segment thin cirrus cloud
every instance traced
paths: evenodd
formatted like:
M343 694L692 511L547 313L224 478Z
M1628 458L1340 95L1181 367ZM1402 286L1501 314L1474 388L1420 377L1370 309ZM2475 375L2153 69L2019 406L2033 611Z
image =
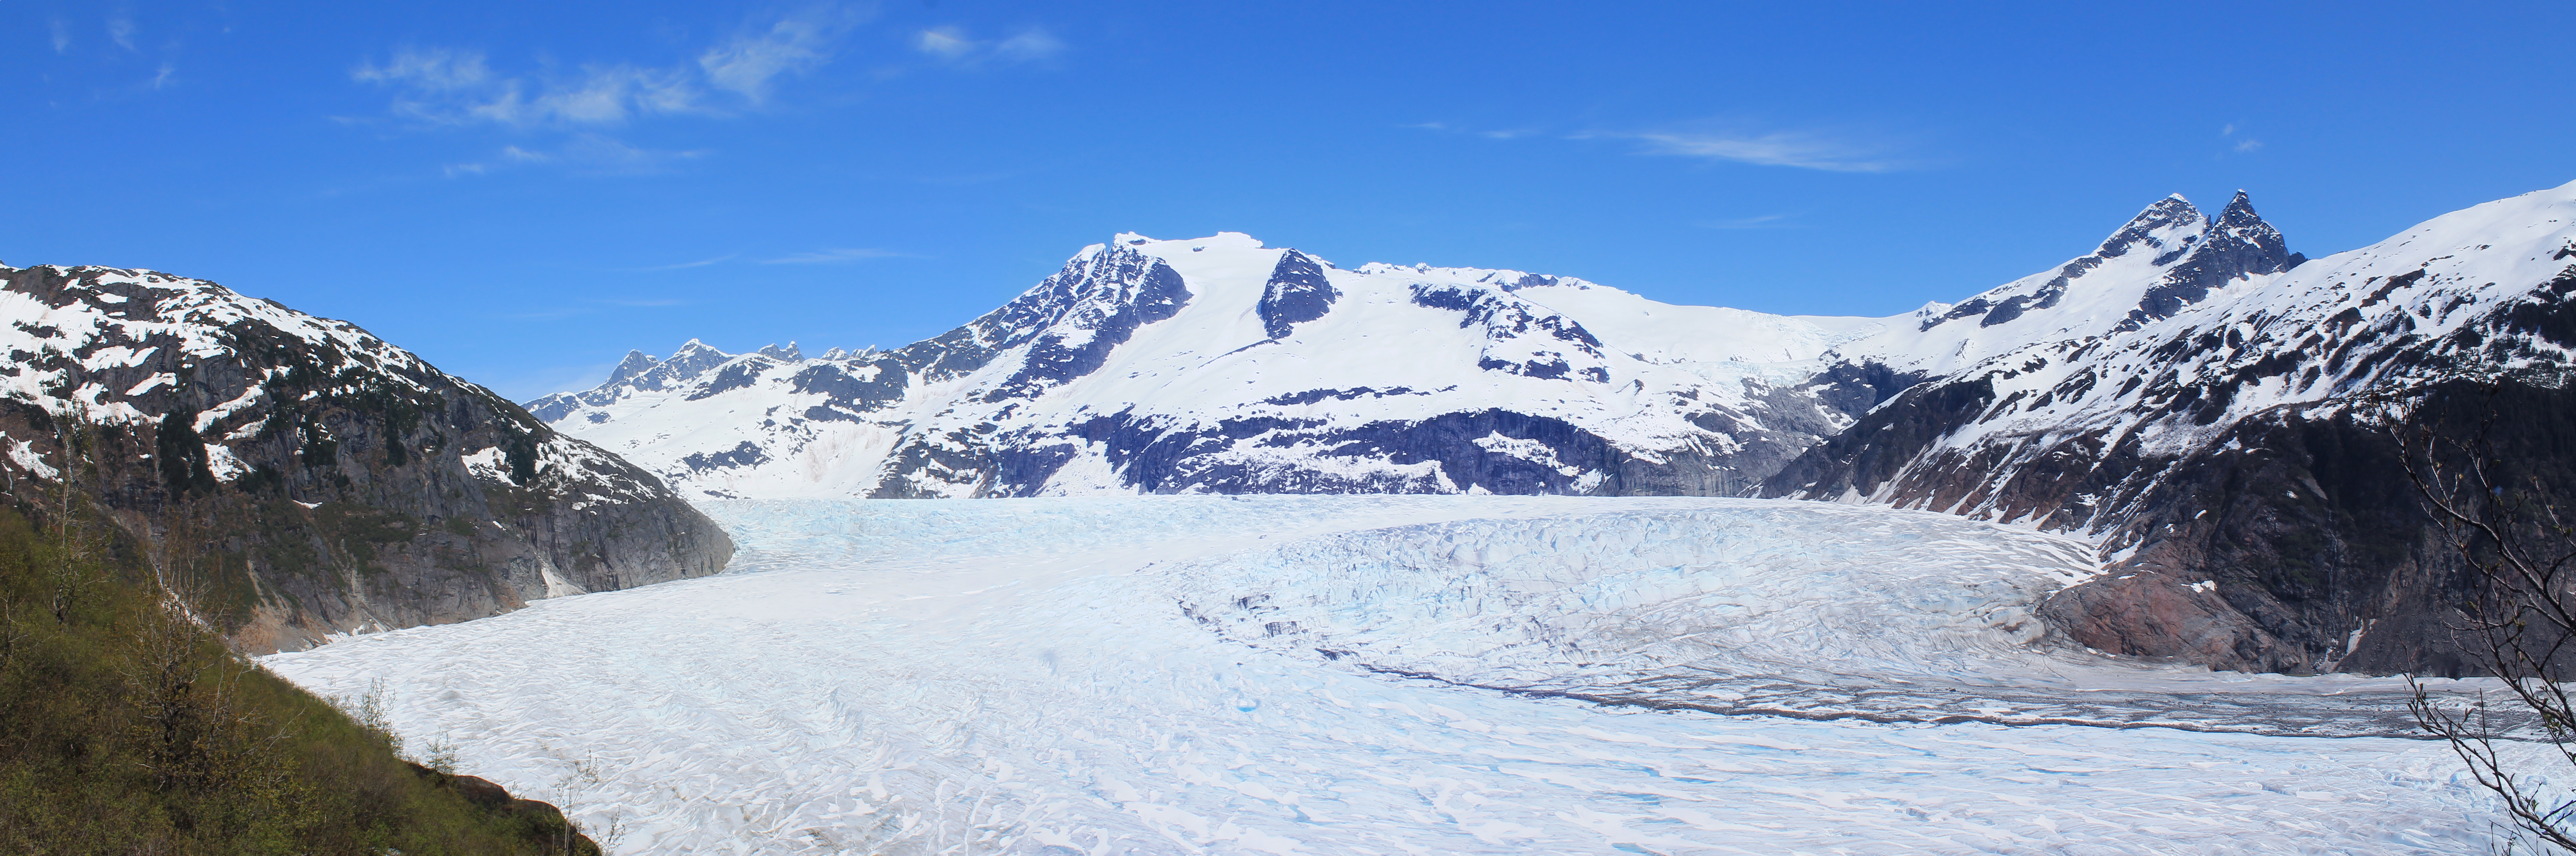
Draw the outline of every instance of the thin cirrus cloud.
M2261 140L2249 137L2236 140L2232 147L2236 153L2250 153L2260 150L2265 145ZM2235 138L2238 129L2236 125L2230 123L2223 126L2221 130L2222 138Z
M1639 154L1840 172L1870 173L1896 171L1912 165L1891 155L1888 146L1814 132L1745 133L1680 131L1587 131L1565 135L1564 139L1624 141L1639 144ZM1526 129L1481 129L1440 122L1421 122L1398 127L1505 140L1543 135L1541 131Z
M652 266L617 269L623 272L660 272L705 267L722 263L738 257L740 253L733 253L694 261ZM657 303L649 305L668 305Z
M1693 224L1702 228L1725 230L1791 228L1796 224L1788 221L1795 215L1784 213L1777 213L1751 217L1701 221Z
M701 54L696 64L712 86L733 92L755 105L768 101L772 82L783 76L807 73L829 62L832 44L852 22L845 15L823 18L789 18L778 21L764 31L740 35Z
M1579 139L1626 139L1642 144L1642 154L1841 172L1871 173L1901 170L1906 164L1888 156L1883 147L1809 133L1742 134L1671 132L1619 133L1594 132L1575 136Z
M481 52L408 48L396 51L385 64L365 63L351 73L354 79L395 89L390 111L400 118L432 125L494 124L521 127L544 125L613 125L644 115L713 111L697 81L683 68L641 68L626 64L582 66L577 74L540 79L494 73Z
M1062 52L1067 47L1063 42L1043 30L1031 29L1000 40L976 40L959 27L945 26L923 30L915 36L914 45L919 52L951 63L963 65L992 64L1013 64L1048 59Z
M915 254L872 248L833 248L760 260L760 264L835 264L885 258L920 258Z
M680 163L700 158L710 153L705 150L664 150L639 147L600 134L584 132L575 134L557 146L533 148L505 144L491 160L446 165L441 168L446 178L489 174L497 167L532 165L549 165L563 168L576 175L595 176L651 175L667 172Z

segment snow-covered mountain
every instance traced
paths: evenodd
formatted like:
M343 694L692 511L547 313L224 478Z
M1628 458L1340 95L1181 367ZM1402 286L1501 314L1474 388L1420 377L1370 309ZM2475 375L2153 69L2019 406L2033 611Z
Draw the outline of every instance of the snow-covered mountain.
M792 346L733 356L693 341L663 360L633 353L602 387L528 403L540 419L634 459L690 492L723 497L1088 495L1151 492L1432 492L1674 494L1737 494L1909 382L1866 365L1833 366L1824 357L1836 347L1918 323L1918 318L1785 317L1730 309L1668 305L1578 279L1500 270L1371 264L1346 271L1308 254L1229 233L1190 241L1158 241L1127 233L1079 252L1063 269L1009 304L945 335L895 350L803 356Z
M2301 261L2240 195L2213 221L2177 195L2151 205L2087 256L1963 301L1887 318L1790 316L1662 303L1579 279L1497 270L1368 264L1346 271L1298 250L1267 248L1245 234L1162 242L1127 233L1078 253L1061 271L1008 305L946 335L892 351L804 356L793 346L734 356L692 340L664 360L632 352L603 386L528 403L538 417L636 460L685 490L719 497L1088 495L1151 492L1447 492L1740 495L1896 392L1922 380L1969 370L2036 344L2132 331Z
M2307 263L2281 252L2278 234L2254 219L2240 197L2215 224L2223 236L2195 240L2191 229L2163 243L2195 245L2127 307L2128 291L2097 295L2068 324L2008 332L1982 359L1950 369L1873 417L1885 424L1931 408L1958 415L1955 423L1900 459L1886 453L1909 442L1854 431L1775 480L1775 485L1818 498L1846 496L2012 519L2048 518L2050 528L2107 531L2138 511L2124 483L2106 483L2083 497L2023 488L2044 461L2050 483L2073 461L2132 456L2173 457L2202 449L2229 426L2258 414L2315 403L2333 407L2366 390L2407 387L2458 375L2463 368L2504 371L2565 365L2569 346L2542 324L2576 282L2565 259L2576 254L2576 184L2446 214L2378 244ZM1944 313L1949 324L1981 311L1984 325L2029 323L2012 310L2027 297L2037 307L2083 286L2031 277L1980 296ZM1922 402L1945 397L1979 400L1976 408L1927 407ZM2102 253L2068 264L2072 270L2119 249L2107 242ZM1975 482L1957 479L1962 469L1986 475ZM2149 211L2188 207L2177 198Z
M1771 494L1880 502L2089 533L2101 539L2115 572L2055 599L2053 619L2094 646L2245 668L2464 669L2449 632L2470 591L2451 552L2430 536L2391 424L2461 431L2500 417L2499 450L2564 492L2576 451L2559 442L2576 407L2562 392L2576 333L2576 183L2449 213L2365 248L2299 264L2239 203L2208 228L2150 227L2139 240L2185 250L2141 291L2139 276L2058 324L1970 347L1989 355L1906 391L1769 479ZM1979 308L2000 331L2029 321L2007 315L2021 297L2074 308L2088 275L2062 291L2034 276L1943 313ZM2118 235L2094 257L2115 256L2084 273L2113 272L2144 253L2113 254Z
M2053 620L2094 647L2246 668L2457 669L2459 652L2435 630L2457 606L2460 570L2429 535L2389 439L2390 395L2417 401L2468 378L2511 377L2536 436L2558 436L2560 374L2576 341L2576 183L2454 212L2363 249L2308 261L2239 194L2213 218L2176 195L2150 205L2085 255L1978 295L1889 318L1795 317L1665 304L1585 281L1511 271L1370 264L1348 269L1234 234L1176 242L1126 235L1081 251L1061 271L1003 308L937 338L891 351L803 356L792 347L732 356L693 342L665 360L634 354L603 387L530 403L539 418L636 460L692 494L715 496L1002 496L1190 492L1400 492L1780 495L1897 504L2075 532L2100 540L2115 572L2051 601ZM2555 446L2531 450L2536 459L2576 459Z
M100 267L0 268L0 487L19 503L59 509L48 497L67 477L172 578L190 573L167 565L188 550L212 549L208 617L245 649L303 648L334 633L476 619L549 596L627 587L716 572L732 553L728 537L650 474L588 443L557 433L490 391L451 376L348 322L317 318L207 282L154 272Z

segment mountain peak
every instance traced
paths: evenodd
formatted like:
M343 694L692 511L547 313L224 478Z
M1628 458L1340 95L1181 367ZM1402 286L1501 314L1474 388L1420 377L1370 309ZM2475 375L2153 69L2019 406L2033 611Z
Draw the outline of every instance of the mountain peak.
M764 346L756 352L762 355L782 361L799 361L803 359L796 342L792 340L783 348L775 344Z
M605 385L615 385L640 375L658 365L659 361L639 350L631 350L612 372Z
M2239 189L2217 219L2213 222L2223 228L2249 226L2263 222L2250 203L2250 199L2246 191Z
M2149 238L2153 233L2183 227L2197 227L2207 222L2205 216L2180 193L2174 193L2148 206L2105 240L2096 253L2101 256L2114 257L2125 254L2134 245Z

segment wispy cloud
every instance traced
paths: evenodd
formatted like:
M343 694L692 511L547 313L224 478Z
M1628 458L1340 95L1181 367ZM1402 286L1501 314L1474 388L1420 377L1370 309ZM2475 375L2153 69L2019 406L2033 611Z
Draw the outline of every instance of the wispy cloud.
M492 160L444 165L441 174L447 178L489 175L496 168L529 165L550 165L562 167L578 175L607 176L645 175L667 172L678 163L703 157L710 153L704 150L662 150L639 147L600 134L584 132L573 136L560 146L534 149L513 145L503 146Z
M920 31L914 39L915 48L922 53L956 64L1014 64L1048 59L1066 50L1065 43L1043 30L1032 29L998 40L985 41L972 38L960 27L944 26Z
M819 13L781 19L764 30L743 33L702 53L696 62L712 86L736 93L755 106L767 101L773 81L783 76L810 72L830 61L832 45L848 27L856 22L854 15L828 10Z
M1787 222L1796 215L1785 213L1777 213L1752 217L1703 221L1694 223L1697 227L1723 230L1785 228L1791 228L1795 224Z
M58 54L65 53L72 42L70 21L60 17L54 17L49 21L50 29L50 41L53 48Z
M921 258L915 254L889 250L869 248L833 248L761 260L760 264L834 264L884 258Z
M133 40L136 27L130 16L121 15L108 19L106 26L111 41L128 52L138 52Z
M162 89L172 82L175 71L174 63L164 61L159 66L157 72L147 85L152 89L157 90Z
M708 155L707 150L662 150L635 146L598 134L583 134L576 137L557 151L555 157L573 167L576 172L604 175L631 175L659 173L680 162L698 159Z
M1883 146L1808 132L1777 132L1757 134L1669 132L1618 133L1592 132L1575 135L1575 139L1622 139L1640 142L1643 154L1842 172L1876 173L1903 169L1904 163L1888 156Z
M384 115L337 118L341 122L432 128L483 128L505 135L491 156L439 166L441 176L457 179L496 174L508 168L540 164L600 176L662 173L710 151L652 149L624 141L641 133L623 130L650 120L683 116L721 120L760 112L789 97L789 81L827 67L846 49L850 31L866 21L865 3L827 1L795 13L756 18L738 30L663 64L620 62L568 66L544 63L518 68L476 49L409 45L365 60L348 71L351 81L381 90L387 99ZM917 48L952 65L1015 64L1045 59L1066 50L1062 41L1036 28L1001 39L978 40L951 26L918 34ZM871 257L834 251L789 257L776 263L821 263ZM57 42L68 40L68 30L60 30Z
M659 272L704 267L722 263L737 258L740 253L731 253L720 256L680 263L617 269L623 272ZM654 304L635 304L638 305L671 305L656 303Z
M1019 62L1040 60L1052 57L1066 49L1065 44L1046 32L1032 29L1002 40L994 46L993 51L997 58L1006 62Z
M645 114L702 112L702 93L684 71L619 65L586 65L573 74L543 80L494 74L481 52L409 48L398 51L384 64L365 63L351 72L354 79L397 89L391 110L400 117L431 124L458 125L489 123L523 127L548 124L581 125L614 125Z
M1730 131L1661 130L1647 131L1595 131L1564 134L1564 139L1629 141L1638 144L1640 154L1843 172L1884 172L1904 169L1912 164L1894 156L1889 144L1869 141L1858 135L1838 135L1815 131L1749 133ZM1527 128L1478 128L1431 120L1397 127L1504 140L1551 135L1549 131Z
M2252 153L2263 148L2264 144L2261 140L2249 137L2238 140L2232 147L2233 151L2239 153ZM2223 138L2236 136L2238 128L2234 123L2229 123L2222 126L2220 134Z
M830 61L833 45L858 17L835 7L824 7L748 29L699 53L693 61L660 66L613 63L584 64L567 73L509 74L496 71L487 56L479 51L415 47L400 48L382 63L368 60L350 72L353 79L393 90L392 112L400 118L436 125L495 124L523 128L541 126L611 126L648 116L681 114L722 115L767 104L777 80L816 69Z
M407 84L416 89L432 92L454 92L479 88L496 79L486 65L484 56L478 52L457 52L440 49L425 50L406 48L397 51L389 62L381 66L367 61L351 72L354 79L367 82Z
M1522 128L1514 129L1478 129L1444 122L1433 121L1398 125L1399 128L1436 131L1440 132L1464 134L1495 140L1506 140L1540 135L1546 132L1538 130Z
M947 59L960 59L975 50L975 43L965 36L962 31L954 27L940 27L921 31L915 39L915 47L922 52Z

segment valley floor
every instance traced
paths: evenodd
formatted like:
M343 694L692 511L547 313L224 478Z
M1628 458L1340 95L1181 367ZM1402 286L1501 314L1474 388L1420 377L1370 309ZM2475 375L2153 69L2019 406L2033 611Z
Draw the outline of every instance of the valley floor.
M1934 514L1790 501L1493 497L1140 497L969 501L739 501L708 504L743 550L721 576L546 601L497 618L369 635L265 661L315 692L353 696L384 680L394 722L414 750L453 744L462 769L564 807L619 853L809 853L2461 853L2496 848L2499 816L2442 743L2407 739L2399 680L2254 676L2116 661L2055 641L2028 612L2034 597L2092 571L2081 543Z

